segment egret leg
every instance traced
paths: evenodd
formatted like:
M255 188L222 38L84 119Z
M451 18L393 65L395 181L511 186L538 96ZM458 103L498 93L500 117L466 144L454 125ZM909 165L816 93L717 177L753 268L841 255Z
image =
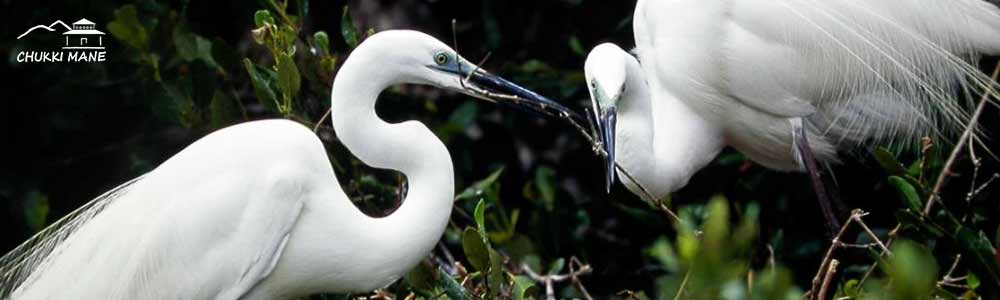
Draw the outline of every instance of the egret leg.
M821 209L827 222L828 228L831 234L835 234L841 226L835 214L818 166L816 159L808 142L806 131L801 118L795 118L792 121L794 145L800 164L809 175Z

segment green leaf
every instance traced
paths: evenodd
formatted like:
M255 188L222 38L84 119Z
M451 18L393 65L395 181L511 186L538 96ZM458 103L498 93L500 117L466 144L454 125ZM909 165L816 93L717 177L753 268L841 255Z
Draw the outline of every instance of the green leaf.
M256 28L262 27L266 24L270 25L275 24L275 20L271 14L268 10L264 9L265 10L259 10L255 12L254 17L254 23Z
M298 94L301 86L301 80L299 72L294 60L291 55L285 54L278 54L277 68L278 80L279 86L286 95L292 98Z
M26 223L33 232L37 232L45 228L47 220L47 217L50 211L50 204L47 196L36 190L31 190L26 196L24 211Z
M320 66L320 71L332 77L336 67L337 60L337 56L326 56L321 59Z
M920 232L934 238L940 238L945 236L945 229L929 221L926 221L919 216L920 211L901 211L896 214L896 216L900 223L906 225L914 227Z
M455 201L467 199L470 199L481 196L484 191L489 187L495 184L495 183L504 170L504 167L500 167L494 171L488 176L481 180L476 182L464 190L455 197Z
M354 24L349 12L349 7L345 5L343 11L341 22L341 32L344 38L346 44L351 48L356 47L359 42L358 30Z
M488 235L490 241L499 244L504 243L509 240L515 235L515 231L517 223L520 217L520 209L514 209L511 213L510 218L504 226L506 226L504 230L500 231L489 232Z
M565 266L565 260L562 258L558 258L550 264L547 274L550 275L555 275L561 273Z
M296 46L297 38L297 31L293 26L285 25L284 26L280 26L277 32L280 36L280 37L274 47L280 51L290 56L294 55L297 50Z
M526 262L527 257L538 252L532 240L526 236L521 234L516 234L508 240L504 245L503 243L504 252L510 256L515 265L519 265Z
M175 119L181 125L187 128L192 128L200 123L198 119L192 94L193 92L190 82L179 78L177 83L163 82L162 85L173 106L176 113Z
M228 45L225 41L218 37L212 39L210 47L211 51L210 55L223 72L228 72L229 69L237 68L240 62L237 56L237 51Z
M490 259L489 250L483 241L482 237L477 230L471 227L467 227L463 233L462 240L462 247L467 259L474 269L483 272L487 272L490 265Z
M201 60L207 65L214 68L218 66L212 56L212 42L202 36L192 33L184 25L179 25L174 27L172 35L174 40L174 44L179 57L183 60L189 61Z
M309 13L309 1L307 0L297 0L298 15L299 17L304 19L308 17Z
M1000 247L1000 226L998 226L995 237L994 238L994 242L996 247Z
M220 90L216 90L213 95L209 106L210 114L210 123L213 128L221 128L231 124L235 123L234 117L239 114L234 101L235 101Z
M456 127L464 130L466 127L470 126L474 123L477 116L478 111L478 107L476 102L467 101L460 106L449 116L448 123Z
M877 160L882 167L884 169L891 175L901 176L906 174L906 171L901 163L900 164L894 155L884 148L876 148L874 154Z
M542 266L541 259L536 255L538 254L529 254L527 255L523 256L519 263L526 265L533 270L542 270Z
M725 242L729 237L729 209L727 200L724 196L718 195L710 199L709 206L708 219L704 227L705 236L704 237L704 245L707 251L723 250Z
M449 300L466 300L466 294L465 290L456 280L440 269L438 271L438 277L443 279L441 281L445 291L445 295L447 296Z
M978 278L975 274L976 273L968 273L967 277L966 282L969 287L969 290L976 290L981 284L980 280Z
M892 281L894 288L892 290L896 296L892 299L922 299L930 295L935 286L936 278L938 270L935 259L929 250L913 242L905 240L901 240L893 244L893 254L889 260L890 262L887 268L887 272Z
M480 199L475 208L474 215L475 220L480 231L484 231L485 223L485 204L483 199Z
M195 36L182 25L179 25L174 27L172 34L175 48L179 57L186 61L191 61L196 59L198 50Z
M856 299L860 298L861 288L857 279L848 279L842 286L838 294L844 296L851 297L851 299Z
M329 37L325 31L319 31L313 34L313 38L316 46L320 51L323 56L329 55L330 51L329 42Z
M555 172L550 168L542 166L538 168L535 173L534 179L534 183L539 192L546 211L550 212L554 210L555 195L554 176Z
M584 49L579 39L576 35L571 35L568 41L568 44L572 52L582 57L586 57L587 53Z
M964 258L968 257L971 261L965 265L981 279L989 282L995 286L1000 286L1000 268L996 259L995 250L986 238L977 234L967 227L962 226L958 228L957 232L951 236L957 244L958 247Z
M649 247L644 250L645 254L655 259L666 269L670 271L677 271L680 267L680 263L674 250L669 241L664 237L660 237Z
M211 67L218 67L218 64L215 60L213 56L213 43L209 40L199 35L195 35L196 47L196 53L195 57L199 59L207 65Z
M148 49L148 41L146 29L139 21L135 6L131 4L127 4L114 11L115 19L107 24L107 30L116 38L124 42L131 47L144 51Z
M273 76L267 76L266 70L260 70L248 59L244 59L244 65L249 75L254 91L259 103L273 111L278 111L277 97L274 91L270 86L270 81L273 80Z
M920 196L916 189L910 182L899 176L893 175L889 177L889 181L896 189L899 193L901 198L908 208L915 212L922 211L923 204Z
M537 293L537 288L535 284L535 281L528 277L523 275L515 276L513 281L512 296L514 300L522 300L527 299L531 296L525 296L530 295Z
M418 289L427 290L432 289L436 280L434 276L435 272L431 267L424 263L418 263L413 269L404 276L404 281L411 286Z
M502 290L502 286L504 282L503 256L493 249L488 249L490 260L490 267L487 273L487 282L491 295L491 299L500 299L499 297Z

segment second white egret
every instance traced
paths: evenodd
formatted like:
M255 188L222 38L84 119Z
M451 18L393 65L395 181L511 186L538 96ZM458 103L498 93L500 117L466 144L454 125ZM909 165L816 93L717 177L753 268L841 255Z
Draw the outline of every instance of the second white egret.
M817 183L815 162L836 162L838 150L876 144L905 143L927 135L944 136L956 132L968 121L968 106L957 100L963 91L987 92L993 84L974 64L978 54L1000 54L1000 10L983 0L742 0L738 1L638 0L633 19L636 45L635 56L612 44L594 47L584 66L599 133L608 156L608 183L613 183L615 162L633 176L622 181L634 193L659 199L684 186L695 172L707 165L725 146L732 146L757 163L778 170L808 170ZM827 203L820 201L830 224L837 224Z

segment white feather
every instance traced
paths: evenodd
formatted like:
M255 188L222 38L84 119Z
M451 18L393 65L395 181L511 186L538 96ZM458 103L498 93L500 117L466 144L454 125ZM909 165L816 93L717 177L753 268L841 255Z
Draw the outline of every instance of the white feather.
M960 100L964 88L979 93L987 92L992 85L990 79L976 68L976 55L1000 53L1000 14L995 6L980 0L752 0L708 1L681 0L640 0L634 18L638 53L652 87L668 90L710 122L722 125L729 143L759 162L778 169L796 169L787 117L806 117L812 145L820 160L835 161L837 151L858 146L895 144L908 145L927 134L940 139L951 138L968 120L970 103Z

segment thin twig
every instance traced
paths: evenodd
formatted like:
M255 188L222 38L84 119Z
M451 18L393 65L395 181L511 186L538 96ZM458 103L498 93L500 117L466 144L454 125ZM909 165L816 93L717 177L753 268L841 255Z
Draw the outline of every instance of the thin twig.
M314 126L313 131L314 133L317 132L320 127L324 122L330 115L332 110L332 108L330 109L328 109L321 118Z
M955 259L948 271L943 277L941 281L938 282L939 287L940 286L946 283L954 283L963 279L957 278L952 278L951 275L953 274L960 262L962 257L961 254L957 254Z
M958 156L962 151L963 145L970 140L977 126L978 121L987 104L993 89L993 84L990 84L990 90L985 93L981 98L961 137L949 156L937 179L923 211L921 216L926 217L929 215L935 201L939 201L939 195L943 187L951 173ZM898 232L902 227L902 223L898 223L890 232L886 242L886 247L891 247L896 237ZM861 287L879 265L877 259L870 267L860 280L858 285ZM991 80L995 83L1000 73L1000 63L997 63L991 75ZM879 258L883 257L887 252L884 251L879 254Z
M995 181L995 180L1000 179L1000 173L994 173L993 176L984 183L977 188L971 195L975 196L979 194L986 188Z
M641 195L637 195L645 202L657 208L666 214L669 218L678 223L681 221L677 214L654 196L652 194L648 189L637 180L622 166L615 161L615 169L619 172L636 186L640 189ZM608 155L604 150L601 142L596 139L581 125L574 119L568 116L563 118L577 129L579 133L587 139L590 143L595 154L605 159ZM587 113L588 118L593 114Z
M857 224L866 232L885 253L892 254L890 250L882 242L870 229L861 219L862 216L867 215L866 214L852 214L852 217Z
M825 300L832 279L837 272L837 268L839 264L839 260L833 259L830 263L817 298L819 300Z
M446 273L451 275L455 275L457 271L455 268L455 261L454 257L444 244L443 242L439 241L437 245L440 251L443 255L446 261L440 264L444 269Z
M939 200L939 195L946 181L951 175L952 169L959 155L962 151L964 144L970 141L977 127L978 121L982 114L989 100L993 86L994 85L990 85L990 91L988 91L982 96L978 105L975 111L969 120L965 130L951 153L938 177L923 211L923 217L929 215L935 201ZM1000 63L998 63L991 76L991 80L995 82L1000 72Z
M581 268L586 267L579 259L575 257L571 257L569 267L571 277L571 281L582 294L586 300L593 300L593 297L589 293L577 276L577 268Z
M540 275L532 270L528 265L522 263L521 268L528 277L535 281L545 285L546 293L546 298L550 300L555 300L554 287L554 283L562 282L568 280L572 280L574 284L588 300L593 300L582 284L576 285L579 283L578 276L591 273L593 270L590 265L580 263L576 257L572 257L570 260L570 273L564 274ZM575 260L579 265L579 269L573 266Z
M858 219L854 218L865 213L861 210L856 208L851 214L831 241L831 245L828 249L822 260L812 281L812 285L807 298L813 299L817 299L816 295L818 295L825 272L829 268L828 266L832 261L835 250L839 248L841 243L840 240L851 223Z
M853 244L840 242L838 247L846 248L867 249L872 248L877 246L877 244L875 243L859 244Z
M678 288L678 290L675 296L674 300L680 300L685 288L690 274L692 269L693 269L693 265L692 267L688 269L683 278Z

